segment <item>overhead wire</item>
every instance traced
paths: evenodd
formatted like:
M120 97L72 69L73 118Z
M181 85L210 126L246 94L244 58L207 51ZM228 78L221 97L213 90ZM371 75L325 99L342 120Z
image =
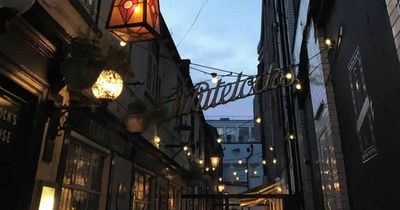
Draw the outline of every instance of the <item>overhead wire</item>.
M178 48L183 41L184 41L186 37L192 29L195 24L197 21L201 13L208 1L209 0L205 0L205 1L202 5L197 14L194 20L188 29L185 33L181 40L178 42L177 46Z

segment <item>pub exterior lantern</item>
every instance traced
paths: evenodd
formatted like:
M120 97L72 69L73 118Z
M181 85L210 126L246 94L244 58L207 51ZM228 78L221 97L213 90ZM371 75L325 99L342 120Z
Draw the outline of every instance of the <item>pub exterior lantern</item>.
M107 23L106 28L109 30L123 41L125 42L142 41L150 40L154 39L158 37L160 33L160 19L159 0L114 0L112 6Z
M96 82L95 83L92 87L92 92L95 97L101 101L110 101L114 100L121 94L123 87L123 81L121 76L116 72L112 70L103 70L100 74Z
M219 164L220 160L221 159L217 156L213 156L209 159L211 160L211 164L213 168L217 168Z

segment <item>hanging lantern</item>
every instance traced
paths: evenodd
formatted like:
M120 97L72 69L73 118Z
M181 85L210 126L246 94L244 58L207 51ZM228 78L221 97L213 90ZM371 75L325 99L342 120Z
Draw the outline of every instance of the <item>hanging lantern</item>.
M209 159L211 159L211 163L213 168L217 168L219 164L220 158L217 156L213 156Z
M112 70L103 70L100 74L97 80L93 86L92 87L92 92L95 97L100 100L109 101L114 100L121 94L123 87L123 81L121 76L116 72Z
M138 41L142 41L154 39L159 36L160 32L160 17L159 4L158 0L114 0L112 6L108 20L106 28L108 29L117 36L123 41L127 42Z

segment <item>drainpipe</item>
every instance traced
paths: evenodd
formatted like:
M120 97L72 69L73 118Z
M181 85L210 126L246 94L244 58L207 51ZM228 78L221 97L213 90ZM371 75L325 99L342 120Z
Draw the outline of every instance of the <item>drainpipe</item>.
M246 166L248 171L247 174L247 188L249 191L249 180L250 182L249 177L249 172L250 174L249 169L249 160L251 156L252 158L253 154L253 144L250 144L250 156L249 154L246 158Z

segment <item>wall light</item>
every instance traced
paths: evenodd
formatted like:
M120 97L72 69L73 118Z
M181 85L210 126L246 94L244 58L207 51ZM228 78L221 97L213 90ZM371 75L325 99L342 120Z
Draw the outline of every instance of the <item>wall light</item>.
M55 194L55 187L45 186L43 184L40 198L39 209L40 210L53 210L54 206Z
M219 184L218 185L218 192L221 193L224 191L225 187L225 185L221 183Z
M219 164L220 160L221 159L217 156L213 156L209 159L211 159L211 163L213 168L217 168Z

